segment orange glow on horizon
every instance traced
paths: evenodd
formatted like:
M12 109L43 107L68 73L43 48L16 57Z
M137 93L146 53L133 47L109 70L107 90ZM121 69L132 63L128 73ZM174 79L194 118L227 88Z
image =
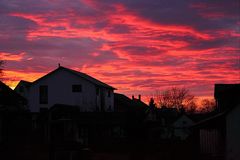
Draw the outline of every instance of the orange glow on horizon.
M167 10L161 8L159 2L153 2L159 5L147 3L135 2L130 3L123 1L119 2L109 1L84 0L73 2L62 2L66 7L53 1L45 2L40 5L33 4L25 7L33 7L33 9L26 10L16 4L4 15L7 19L0 31L0 59L5 60L3 80L13 88L17 85L18 81L22 80L33 81L55 69L56 64L60 63L65 67L84 72L118 89L117 91L129 96L141 94L146 97L150 95L156 90L163 90L173 86L188 88L196 97L213 96L213 87L215 83L240 83L239 65L239 57L240 49L238 44L240 35L238 28L240 23L237 16L232 13L225 12L225 6L220 7L212 2L198 3L193 1L181 6L168 6Z

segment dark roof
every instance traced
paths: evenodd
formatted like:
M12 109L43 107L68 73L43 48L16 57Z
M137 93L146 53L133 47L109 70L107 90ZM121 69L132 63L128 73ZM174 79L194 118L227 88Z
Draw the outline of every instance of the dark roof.
M31 85L33 83L28 81L22 80L19 82L21 83L27 87Z
M238 104L240 104L240 84L215 84L215 86L214 95L217 102L217 107L219 111L223 111L227 110L232 107L233 107Z
M77 76L86 80L98 86L99 86L112 89L117 89L113 87L94 78L84 73L80 72L67 68L60 66L58 68L42 77L34 81L33 84L34 84L43 79L56 72L60 70L63 70L75 75L76 76Z
M216 99L221 98L226 96L231 97L233 96L239 98L240 96L240 84L215 84L214 96Z
M235 108L240 107L240 104L236 105L234 107L230 108L227 110L223 112L218 113L204 119L195 124L194 127L199 127L206 126L210 125L210 126L214 124L215 125L216 125L221 122L222 123L225 122L225 116ZM219 124L221 125L223 124Z
M164 118L166 126L167 125L172 124L179 116L180 114L177 109L178 108L157 108L156 111L157 119L160 120L162 119L160 118Z
M215 115L219 113L215 111L211 111L213 112L201 113L196 113L190 114L188 115L195 123L196 121L196 123L211 117L215 116Z
M17 85L14 90L17 88L18 88L19 85L22 85L26 87L27 88L29 88L31 86L32 82L24 81L26 80L21 80Z
M21 96L13 90L7 86L7 85L0 81L0 105L3 106L8 107L5 109L9 110L14 109L10 107L16 106L14 110L18 108L19 109L21 109L17 107L23 106L21 105L26 104L27 100Z
M148 107L149 106L140 100L138 99L133 99L133 100L123 94L115 93L114 94L114 106L115 106L114 110L118 112L122 112L135 111L145 111Z

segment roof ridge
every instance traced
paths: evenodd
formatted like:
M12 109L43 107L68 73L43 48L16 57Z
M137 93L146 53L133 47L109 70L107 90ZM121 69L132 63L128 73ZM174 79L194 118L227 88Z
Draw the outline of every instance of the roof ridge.
M61 69L62 69L71 73L75 75L85 79L85 80L90 81L90 82L100 86L102 86L106 88L117 89L113 87L93 77L85 73L78 71L68 68L61 66L58 67L58 68L50 72L36 80L32 82L29 83L34 84L35 84L35 83L51 74L52 74Z
M62 68L69 71L75 73L73 74L77 74L77 76L81 76L81 77L86 79L87 80L92 82L93 83L100 83L97 85L99 85L109 88L115 89L115 88L97 79L83 72L78 71L68 68L60 66L59 68Z

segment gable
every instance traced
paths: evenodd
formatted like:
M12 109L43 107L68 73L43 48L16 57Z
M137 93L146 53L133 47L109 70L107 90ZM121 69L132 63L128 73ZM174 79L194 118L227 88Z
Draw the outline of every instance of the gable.
M2 82L0 80L0 104L5 105L17 105L26 103L26 99L21 96L14 91Z
M51 72L48 74L33 82L33 83L31 88L35 88L33 87L41 84L42 85L56 85L61 86L66 84L67 85L72 84L70 85L77 84L82 83L80 84L90 83L84 79L80 78L79 77L64 70L56 70L52 72Z
M114 90L115 88L112 87L92 77L84 73L79 72L66 68L59 66L61 67L59 67L55 70L38 79L32 83L34 85L47 79L60 72L64 72L69 74L69 76L72 75L72 77L73 77L84 80L85 81L87 81L93 84L94 85L101 87L102 87Z
M194 125L194 122L189 118L185 115L183 115L177 119L173 124L174 127L188 127Z

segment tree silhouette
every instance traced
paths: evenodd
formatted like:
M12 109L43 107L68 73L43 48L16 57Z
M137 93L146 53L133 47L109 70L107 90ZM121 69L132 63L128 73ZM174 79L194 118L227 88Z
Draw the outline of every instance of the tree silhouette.
M149 104L150 109L151 108L155 108L156 106L155 101L154 103L154 98L151 98Z
M161 107L172 108L183 109L183 108L187 110L189 109L193 110L197 108L196 107L195 99L194 95L190 94L189 90L185 89L187 88L181 88L173 87L171 88L166 90L159 92L161 91L156 91L155 98L158 105L158 107L163 108Z
M206 112L210 112L214 110L216 106L215 100L213 99L204 99L202 100L201 101L201 110L200 111L205 113Z
M0 60L0 80L2 78L3 70L4 61L2 60Z

